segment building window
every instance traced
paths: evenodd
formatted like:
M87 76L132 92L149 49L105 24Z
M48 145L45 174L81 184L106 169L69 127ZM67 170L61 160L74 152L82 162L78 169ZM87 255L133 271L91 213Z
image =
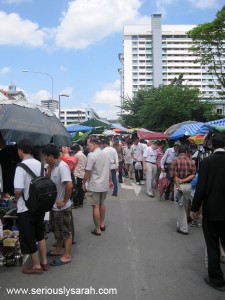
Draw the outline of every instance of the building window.
M222 115L222 109L217 109L216 112L217 114Z

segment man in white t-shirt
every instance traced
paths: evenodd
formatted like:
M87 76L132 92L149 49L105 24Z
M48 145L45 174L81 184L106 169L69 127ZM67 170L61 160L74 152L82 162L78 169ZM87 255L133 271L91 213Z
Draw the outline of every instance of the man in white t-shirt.
M110 164L110 160L108 155L100 148L101 142L95 138L91 138L87 140L87 145L90 152L87 158L87 164L85 173L83 181L83 188L86 192L86 199L88 204L92 206L93 212L93 218L95 226L95 229L90 232L96 236L101 236L101 232L106 230L105 223L105 208L104 201L105 201L108 189L114 187L111 179Z
M157 147L157 143L152 143L152 145L148 147L144 150L143 159L143 164L144 172L146 172L146 178L147 190L146 192L149 197L154 197L153 188L153 184L157 169L156 164L157 154L156 150L158 146Z
M139 142L139 138L137 137L135 137L133 145L131 147L131 155L133 159L133 166L135 171L135 175L136 183L139 184L144 184L143 179L143 147L141 143ZM136 168L135 165L137 162L140 163L140 167L138 170L136 165Z
M14 190L17 203L18 222L20 234L19 235L20 245L22 254L30 254L32 259L33 264L32 267L22 269L23 274L34 274L41 273L47 269L46 246L44 234L44 217L45 213L35 214L35 215L30 212L26 206L26 202L29 196L29 189L30 183L32 179L31 175L26 172L22 167L18 166L15 171L14 184ZM25 139L20 141L18 145L18 154L24 164L25 164L33 171L36 176L40 176L41 172L41 162L33 158L34 147L30 140ZM39 250L41 257L41 261L40 263L39 256ZM38 244L38 249L37 246L37 242Z
M133 159L131 155L131 147L133 143L132 144L132 140L128 140L127 143L127 148L126 146L123 150L124 154L124 160L126 168L127 171L129 175L127 176L131 179L133 179L132 174L133 176Z

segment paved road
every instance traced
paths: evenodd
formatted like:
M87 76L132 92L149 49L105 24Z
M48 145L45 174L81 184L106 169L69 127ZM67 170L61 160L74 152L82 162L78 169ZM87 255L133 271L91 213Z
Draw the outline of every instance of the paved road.
M20 272L20 268L0 268L0 296L2 300L23 298L19 295L8 295L5 288L29 288L28 292L37 294L23 296L24 299L99 299L140 300L144 299L155 300L193 300L201 300L224 299L224 293L215 290L205 285L202 278L207 274L204 264L204 243L201 228L190 228L190 236L183 236L176 233L176 215L174 203L170 201L159 200L159 197L149 198L145 193L145 186L137 186L128 179L120 187L118 197L109 196L107 202L106 230L100 238L89 234L93 227L91 212L91 208L87 206L73 211L76 227L76 244L72 247L73 263L63 266L53 268L41 275L25 275ZM89 292L90 287L94 288L97 294L99 288L112 288L117 289L117 295L93 295L93 289ZM58 292L64 293L65 288L70 289L85 288L82 293L92 293L80 295L63 294L53 295L49 293ZM52 233L47 242L49 250L53 241ZM71 290L72 294L76 290Z

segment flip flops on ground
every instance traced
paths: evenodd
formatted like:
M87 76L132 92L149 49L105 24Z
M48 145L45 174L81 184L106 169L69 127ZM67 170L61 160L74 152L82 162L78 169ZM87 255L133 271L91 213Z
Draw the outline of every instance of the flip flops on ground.
M51 251L53 250L49 250L47 253L47 256L60 256L64 253L55 253Z
M71 259L70 261L63 262L65 261L63 261L59 258L58 258L54 260L49 264L52 266L61 266L66 264L71 263Z
M106 230L106 226L102 226L104 227L100 227L101 231L105 231Z
M101 236L101 233L96 232L96 229L95 229L91 231L91 234L98 236Z

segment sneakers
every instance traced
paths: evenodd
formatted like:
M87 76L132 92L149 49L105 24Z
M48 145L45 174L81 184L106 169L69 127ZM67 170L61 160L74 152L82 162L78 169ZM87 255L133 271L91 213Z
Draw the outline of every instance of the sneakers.
M196 220L192 220L191 223L191 225L189 226L199 228L201 227L201 224Z
M138 186L140 184L137 180L136 183Z
M154 197L154 194L150 192L149 192L146 194L150 197Z
M140 185L144 185L144 181L142 179L140 182Z

